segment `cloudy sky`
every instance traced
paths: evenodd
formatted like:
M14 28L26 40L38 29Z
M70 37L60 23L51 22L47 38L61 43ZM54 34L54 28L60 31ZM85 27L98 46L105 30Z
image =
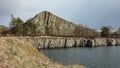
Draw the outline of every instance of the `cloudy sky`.
M47 10L55 14L56 15L65 19L73 22L77 24L82 24L82 25L90 27L90 28L99 29L103 26L113 26L111 27L118 29L116 28L120 27L120 0L0 0L0 25L4 25L8 26L10 21L10 16L12 13L15 17L19 17L25 21L27 19L34 16L38 13L39 13L44 10Z

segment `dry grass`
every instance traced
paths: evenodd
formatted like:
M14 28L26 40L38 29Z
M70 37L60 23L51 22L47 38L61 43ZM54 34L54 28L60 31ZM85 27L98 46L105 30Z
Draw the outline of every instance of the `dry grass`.
M66 66L56 63L52 63L54 62L49 61L49 59L42 54L30 44L18 39L19 38L11 37L0 37L0 68L85 68L85 67L77 65L71 66Z

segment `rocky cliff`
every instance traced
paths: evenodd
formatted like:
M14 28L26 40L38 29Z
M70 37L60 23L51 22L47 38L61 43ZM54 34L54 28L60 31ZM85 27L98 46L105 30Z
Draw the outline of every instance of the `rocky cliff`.
M74 36L78 35L82 35L83 37L83 35L87 36L85 35L90 36L91 36L95 35L93 36L97 35L97 32L94 30L81 26L79 26L69 21L63 19L55 15L50 12L46 11L44 11L38 14L34 17L32 18L33 24L34 22L37 26L37 27L36 31L40 34L44 34L55 35L74 35Z
M34 47L39 48L60 48L63 47L61 48L72 47L91 47L106 46L115 46L120 45L120 38L83 38L69 37L58 37L44 36L40 36L38 37L27 37L21 38L23 37L19 38L19 39L23 40L32 44Z

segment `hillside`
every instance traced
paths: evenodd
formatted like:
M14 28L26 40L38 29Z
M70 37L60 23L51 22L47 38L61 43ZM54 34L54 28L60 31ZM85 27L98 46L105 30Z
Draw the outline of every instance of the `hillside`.
M119 30L115 32L114 31L113 36L120 37L120 30Z
M97 36L99 35L97 31L93 29L91 29L87 27L80 25L78 25L66 20L55 15L50 12L46 11L44 11L40 13L35 16L34 17L27 20L25 21L27 22L21 21L23 20L18 17L16 19L13 15L11 18L10 27L9 29L3 26L0 26L0 33L1 35L4 31L4 35L10 34L13 35L25 35L23 36L28 35L51 35L56 36L54 35L59 36Z
M4 33L3 32L7 31L8 29L8 28L2 25L0 25L0 35Z
M37 29L36 29L39 34L43 34L56 35L68 35L77 36L75 35L80 36L96 36L97 34L97 32L95 30L91 29L88 28L83 26L79 26L69 21L63 19L55 15L50 12L46 11L44 11L38 14L34 17L33 16L32 21L37 25Z
M50 60L46 57L40 52L30 44L25 42L26 41L22 41L18 38L14 37L0 37L0 68L85 68L85 67L77 65L71 66L66 66L56 63L52 63L54 62L48 61Z

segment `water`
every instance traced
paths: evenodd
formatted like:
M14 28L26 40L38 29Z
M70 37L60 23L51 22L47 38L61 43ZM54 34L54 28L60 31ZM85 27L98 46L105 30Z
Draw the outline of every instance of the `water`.
M41 52L45 54L49 59L55 62L57 62L65 65L69 65L78 64L86 66L88 68L120 68L120 46L112 46L110 47L95 47L91 48L85 47L69 48L53 49L42 49Z

